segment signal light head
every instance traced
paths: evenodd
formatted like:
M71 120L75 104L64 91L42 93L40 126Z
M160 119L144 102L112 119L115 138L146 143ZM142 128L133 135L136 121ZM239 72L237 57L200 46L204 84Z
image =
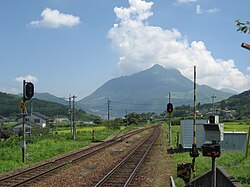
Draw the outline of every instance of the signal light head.
M29 82L25 83L25 95L24 93L25 99L24 97L25 101L28 100L29 100L33 97L34 93L34 87L33 83Z
M167 106L167 111L170 115L173 111L173 107L172 103L168 103Z

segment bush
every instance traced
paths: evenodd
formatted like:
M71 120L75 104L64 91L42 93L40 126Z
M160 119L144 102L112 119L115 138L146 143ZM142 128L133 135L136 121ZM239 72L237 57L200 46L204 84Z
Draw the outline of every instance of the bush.
M5 130L1 130L0 133L0 139L8 140L7 139L9 138L11 137L9 136L13 135L13 133L10 129L3 129Z
M120 126L124 125L123 124L123 120L121 118L117 118L113 120L108 120L110 121L107 120L103 122L105 126L109 129L120 129Z

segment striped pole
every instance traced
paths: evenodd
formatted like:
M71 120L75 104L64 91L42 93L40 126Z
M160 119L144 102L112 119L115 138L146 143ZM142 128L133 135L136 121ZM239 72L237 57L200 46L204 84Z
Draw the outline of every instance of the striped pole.
M196 176L196 167L195 158L199 156L199 153L196 146L196 66L194 66L194 107L193 124L193 141L192 148L190 152L190 157L194 158L192 160L192 164L193 178L197 177Z
M194 66L194 108L193 123L193 131L194 129L193 136L193 143L196 144L196 66Z
M193 143L195 147L196 145L196 66L194 66L194 108L193 123ZM193 168L193 176L195 179L196 175L196 166L195 157L193 157L193 163L194 161L193 165L194 163Z

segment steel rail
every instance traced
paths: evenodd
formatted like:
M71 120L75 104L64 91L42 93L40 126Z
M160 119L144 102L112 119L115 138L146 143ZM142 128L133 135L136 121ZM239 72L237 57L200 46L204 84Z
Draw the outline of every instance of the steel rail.
M56 159L39 165L25 170L9 176L0 179L0 186L4 185L5 186L18 186L29 182L44 175L54 171L55 170L63 167L69 163L74 163L78 161L94 154L110 146L130 137L141 132L149 129L154 127L151 127L153 126L145 128L136 130L114 138L106 141L97 145L89 147L65 156ZM13 182L15 178L15 181L17 177L18 178L16 182L14 184ZM51 167L50 169L46 169L46 168ZM29 177L26 175L30 175Z
M111 185L108 183L112 183L112 174L113 175L118 175L119 177L119 169L124 166L126 165L128 166L129 165L128 162L130 162L134 160L133 156L138 156L138 153L139 149L143 149L143 146L146 145L146 148L143 152L138 161L136 161L135 165L132 170L127 177L126 181L122 183L123 182L119 182L119 186L123 186L124 187L128 186L135 176L139 168L143 162L151 148L153 144L157 138L159 134L159 129L158 127L154 129L154 131L139 144L120 162L107 174L94 186L96 187L103 186L107 186ZM122 174L122 177L125 178L125 170ZM113 183L118 183L118 179ZM148 145L145 144L149 143L148 144ZM111 180L111 181L109 181L107 180Z

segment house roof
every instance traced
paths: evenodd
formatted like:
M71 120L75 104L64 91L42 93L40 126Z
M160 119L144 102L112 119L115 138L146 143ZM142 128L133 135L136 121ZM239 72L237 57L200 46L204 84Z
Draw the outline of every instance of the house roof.
M37 127L41 127L37 124L29 121L25 121L25 124L30 126ZM22 122L20 122L18 123L11 128L14 128L18 126L23 124L22 123Z
M40 113L41 112L32 112L32 115L35 115L45 120L48 120L49 118L49 117L45 115Z

